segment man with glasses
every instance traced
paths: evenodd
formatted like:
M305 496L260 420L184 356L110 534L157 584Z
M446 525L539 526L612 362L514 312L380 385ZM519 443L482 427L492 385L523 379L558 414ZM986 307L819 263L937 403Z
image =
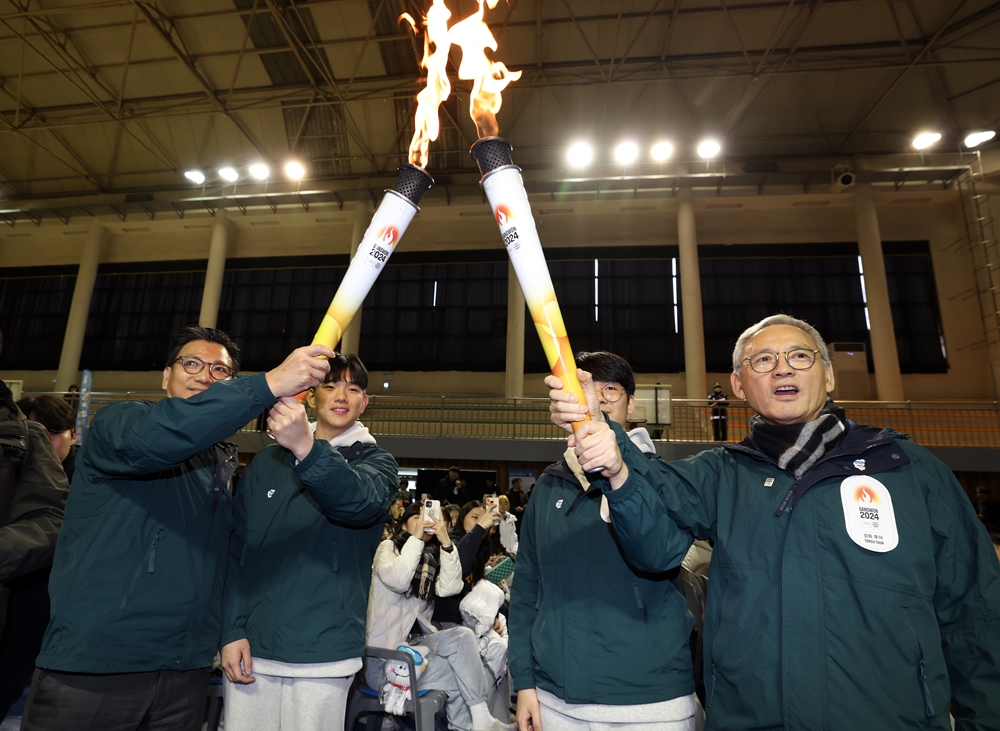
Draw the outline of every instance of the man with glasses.
M233 515L229 481L238 463L235 445L219 443L277 401L319 384L328 371L333 351L321 345L297 349L273 371L238 379L240 350L222 330L188 325L171 342L161 383L167 397L158 403L130 401L104 407L95 415L79 455L50 579L51 614L22 723L24 731L71 731L87 729L187 730L201 725L210 667L220 639L222 598Z
M696 706L688 640L693 625L674 573L639 571L626 560L609 520L608 503L600 489L582 469L573 448L569 448L561 461L546 468L535 486L523 519L510 604L508 657L514 689L518 691L517 718L520 731L563 731L623 725L651 731L694 731ZM631 367L622 357L606 352L578 353L577 365L591 374L599 409L620 430L626 429L628 416L633 410L635 385ZM665 469L645 428L630 430L626 437L653 470Z
M625 555L639 571L661 571L678 565L692 537L714 541L705 624L706 729L950 729L949 710L954 714L956 731L1000 729L1000 568L986 532L949 468L896 431L857 425L827 398L835 383L827 348L820 334L806 322L778 314L749 327L735 343L731 381L735 393L756 412L745 439L654 470L616 424L585 422L570 439L584 470L604 468L611 518ZM553 422L570 429L588 408L564 390L550 391ZM600 403L588 376L582 373L591 414L600 418ZM551 377L547 381L554 390L563 385Z

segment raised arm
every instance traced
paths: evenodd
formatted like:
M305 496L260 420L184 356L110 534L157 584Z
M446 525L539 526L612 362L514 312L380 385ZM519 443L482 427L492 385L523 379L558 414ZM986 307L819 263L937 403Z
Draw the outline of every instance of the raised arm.
M338 523L359 527L372 525L387 519L390 505L398 489L398 466L392 456L383 449L370 450L362 460L348 461L326 441L314 440L312 448L303 460L294 466L297 476L326 514Z
M410 536L397 555L392 540L383 540L376 551L373 563L373 575L393 592L404 594L409 590L415 573L419 564L423 549L423 542L415 536Z

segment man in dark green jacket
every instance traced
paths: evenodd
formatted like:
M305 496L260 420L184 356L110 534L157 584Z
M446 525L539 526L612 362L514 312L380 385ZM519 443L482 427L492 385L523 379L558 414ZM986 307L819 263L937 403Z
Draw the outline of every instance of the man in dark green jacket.
M343 728L348 691L354 674L361 668L365 645L367 600L371 581L373 558L398 487L398 465L357 419L367 406L368 374L357 355L337 355L324 382L309 394L309 404L316 408L315 439L302 406L293 399L284 399L272 409L268 425L277 443L258 453L240 484L235 501L235 523L225 595L222 663L227 681L224 686L226 723L239 731L314 731Z
M657 731L693 729L696 706L688 640L693 624L674 572L643 572L630 563L619 547L615 529L608 522L608 503L597 485L591 485L570 448L563 461L549 466L535 485L524 517L510 602L510 639L508 653L514 690L518 691L518 723L521 731L532 725L554 731L612 722ZM624 429L634 405L635 382L631 367L622 357L606 352L576 354L577 365L592 374L601 409L610 421ZM638 428L627 434L654 470L663 468L645 428Z
M171 343L162 382L167 397L158 403L122 402L99 410L80 451L50 580L51 615L22 723L23 731L74 731L78 729L189 729L202 718L209 666L219 645L223 585L233 520L229 481L236 465L235 445L218 444L277 400L318 384L330 367L317 355L334 355L324 345L297 349L277 369L248 378L232 379L239 367L239 351L223 331L190 325L179 332Z
M800 320L778 314L751 327L736 341L732 387L758 414L745 441L670 464L668 471L652 470L621 432L602 424L586 423L572 437L584 469L605 468L611 517L626 556L641 570L659 570L678 561L691 535L714 542L705 624L706 729L802 730L851 729L950 729L949 710L954 714L956 731L994 731L1000 727L1000 570L987 535L957 481L944 464L899 433L856 425L826 398L835 384L827 350L818 331ZM581 413L574 396L553 390L553 422L569 425Z

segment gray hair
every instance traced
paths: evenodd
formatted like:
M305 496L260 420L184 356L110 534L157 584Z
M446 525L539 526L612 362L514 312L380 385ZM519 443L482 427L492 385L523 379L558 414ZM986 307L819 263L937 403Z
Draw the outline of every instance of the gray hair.
M825 366L829 366L831 362L827 346L824 340L816 328L804 321L785 314L777 314L768 317L749 327L742 333L736 342L733 353L733 372L738 374L741 363L744 357L743 352L749 339L767 327L782 325L798 328L810 336L814 341Z

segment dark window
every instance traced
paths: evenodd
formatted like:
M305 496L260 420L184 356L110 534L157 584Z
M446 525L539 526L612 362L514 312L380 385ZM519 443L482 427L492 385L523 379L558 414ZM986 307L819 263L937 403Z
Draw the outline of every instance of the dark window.
M252 371L266 370L277 366L293 349L310 344L346 271L346 267L326 265L303 268L228 268L225 274L218 321L219 327L227 332L243 350L242 369Z
M185 266L186 271L156 271L158 264L146 265L152 270L134 271L145 265L129 265L120 267L102 266L97 277L91 303L80 366L94 370L155 370L163 368L170 336L184 325L197 322L200 310L205 278L205 262L169 262L172 267Z
M5 269L0 280L0 328L4 339L0 362L4 369L55 370L58 366L76 278L77 266L67 267L48 267L43 270L35 269L30 272L14 269Z
M899 244L889 243L884 246L886 274L901 372L906 373L947 373L948 366L940 320L932 262L926 241L915 244Z
M623 249L596 249L550 250L546 252L553 285L574 352L606 350L625 357L637 372L683 372L683 333L681 325L679 279L676 301L678 306L675 332L673 275L676 247L638 248ZM546 372L549 367L537 337L531 337L534 329L529 312L525 360L525 372ZM572 257L589 255L589 258L559 260L560 256ZM645 255L658 258L637 258Z
M370 369L496 371L504 371L506 346L507 265L503 262L481 262L477 263L417 263L386 266L364 303L360 347L362 359Z
M869 343L856 251L854 245L826 246L832 255L823 256L798 246L783 245L779 246L732 247L708 246L699 248L707 372L727 372L732 370L732 351L735 341L746 327L773 314L782 313L805 320L816 327L827 342L849 341Z

